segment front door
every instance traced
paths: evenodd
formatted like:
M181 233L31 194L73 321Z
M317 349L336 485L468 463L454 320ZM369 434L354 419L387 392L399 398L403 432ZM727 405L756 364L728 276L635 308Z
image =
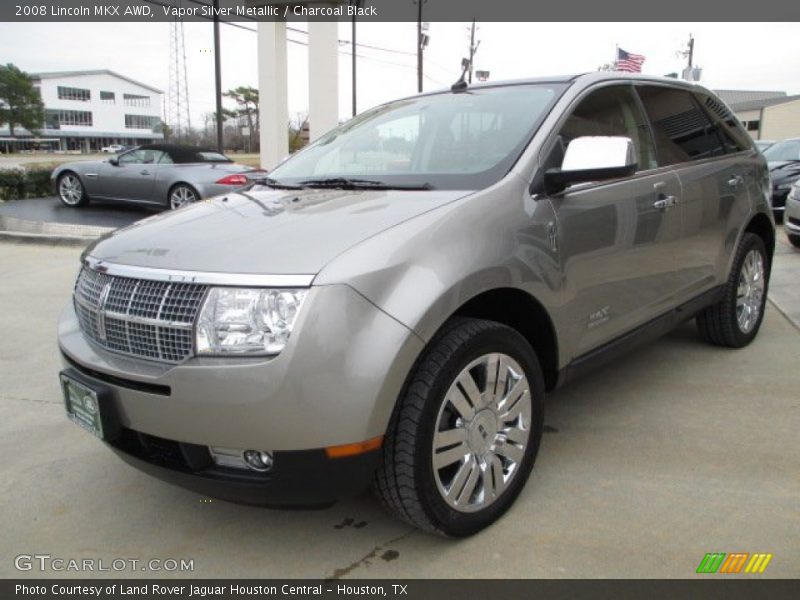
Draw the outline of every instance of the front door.
M154 150L137 149L120 155L117 165L106 164L102 172L101 195L106 198L128 200L151 201L154 189L158 160L162 153Z

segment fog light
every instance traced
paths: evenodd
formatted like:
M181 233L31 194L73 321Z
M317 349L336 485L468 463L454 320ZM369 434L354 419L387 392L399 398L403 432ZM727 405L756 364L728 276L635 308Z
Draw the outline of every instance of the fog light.
M232 468L245 470L249 469L261 472L266 472L271 470L273 466L273 457L271 452L218 447L209 447L210 454L215 464L222 467Z
M248 466L252 469L258 471L263 472L271 470L273 465L273 458L270 452L251 450L244 450L243 457Z

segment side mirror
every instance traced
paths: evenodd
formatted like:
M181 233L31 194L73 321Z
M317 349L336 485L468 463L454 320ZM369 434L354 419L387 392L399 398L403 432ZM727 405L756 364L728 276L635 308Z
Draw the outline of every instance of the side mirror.
M117 157L112 157L108 159L109 164L114 165L112 166L117 166L119 165L119 161Z
M574 139L568 145L561 168L548 169L544 175L545 191L550 194L558 193L570 185L578 183L601 181L630 176L636 172L637 166L633 142L630 138L621 136L588 136Z

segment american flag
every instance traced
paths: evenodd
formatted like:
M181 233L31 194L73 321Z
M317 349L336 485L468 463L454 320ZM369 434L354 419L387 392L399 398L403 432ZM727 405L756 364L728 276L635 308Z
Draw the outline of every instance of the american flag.
M617 71L640 73L642 69L642 65L645 60L645 56L631 53L625 51L617 47L616 68Z

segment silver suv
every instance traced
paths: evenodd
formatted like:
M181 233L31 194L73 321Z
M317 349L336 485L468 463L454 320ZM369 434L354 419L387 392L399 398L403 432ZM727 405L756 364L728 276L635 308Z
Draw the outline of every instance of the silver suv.
M59 322L59 340L65 365L61 378L68 415L136 467L206 495L268 506L325 505L370 485L394 514L418 527L449 536L471 535L499 518L514 502L532 469L542 435L544 394L590 369L695 317L701 339L736 349L754 340L762 320L775 238L766 161L726 106L707 89L675 80L607 73L474 86L402 99L369 110L319 139L251 186L134 225L102 239L86 250L72 300Z

